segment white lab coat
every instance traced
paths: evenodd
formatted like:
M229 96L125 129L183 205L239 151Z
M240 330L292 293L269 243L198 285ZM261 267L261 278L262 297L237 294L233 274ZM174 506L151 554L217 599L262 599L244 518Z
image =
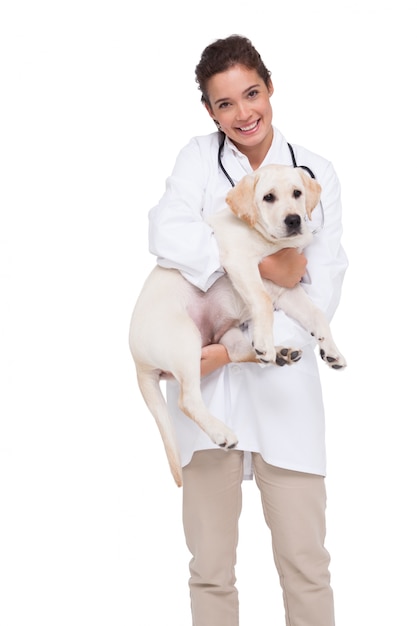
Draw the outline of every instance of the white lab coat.
M303 348L303 358L291 367L262 366L255 364L230 364L205 377L202 382L203 397L211 412L234 430L239 440L238 449L245 450L245 478L251 477L251 451L260 452L267 463L287 469L325 475L326 469L324 412L318 366L316 353L314 339L297 323L279 311L275 313L274 330L276 344ZM218 164L219 133L205 136L195 137L179 153L172 174L167 180L165 193L158 204L149 212L149 233L150 251L157 256L158 265L179 269L188 280L203 290L207 290L222 273L216 241L204 218L225 206L225 197L231 186ZM330 321L339 302L343 277L347 267L347 259L341 244L342 227L341 216L340 185L332 164L323 158L299 146L293 146L297 163L311 168L322 188L324 223L305 252L308 259L307 274L302 284L316 304L322 308ZM167 398L176 426L179 447L183 466L189 463L194 451L216 447L204 432L177 408L177 382L167 382ZM252 170L249 160L226 138L222 162L235 183ZM274 127L273 143L262 165L274 163L292 165L290 151L282 134ZM322 222L321 210L316 206L310 229L320 229Z

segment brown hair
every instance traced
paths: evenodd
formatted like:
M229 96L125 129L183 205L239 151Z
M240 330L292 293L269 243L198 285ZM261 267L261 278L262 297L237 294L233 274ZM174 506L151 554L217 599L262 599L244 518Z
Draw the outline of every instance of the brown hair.
M225 71L235 65L242 65L249 69L255 69L268 87L271 81L270 76L271 74L264 64L260 55L252 44L250 40L240 35L232 35L224 39L218 39L204 49L200 61L195 70L196 81L202 94L201 98L202 102L210 106L207 90L207 84L209 79L214 75Z

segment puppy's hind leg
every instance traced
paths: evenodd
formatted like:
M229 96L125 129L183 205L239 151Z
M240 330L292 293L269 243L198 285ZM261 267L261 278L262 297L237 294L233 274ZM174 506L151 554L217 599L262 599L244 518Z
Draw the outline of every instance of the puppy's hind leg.
M238 442L236 435L225 423L215 417L210 413L203 400L200 387L201 381L200 373L201 361L201 335L195 326L192 333L187 322L188 327L184 335L184 340L182 344L182 350L176 361L175 365L170 371L180 384L179 408L203 430L216 445L227 449L234 448ZM175 329L177 341L181 334L181 325L177 323Z
M160 387L160 376L158 370L142 369L137 366L137 376L139 387L145 402L155 419L162 438L171 472L178 487L182 487L182 469L176 440L176 436L172 418L170 414L163 394Z
M179 401L179 408L202 429L215 444L226 449L232 449L237 445L238 440L234 432L223 422L212 415L208 410L203 401L199 387L200 383L200 376L193 379L183 379L180 382L181 389Z

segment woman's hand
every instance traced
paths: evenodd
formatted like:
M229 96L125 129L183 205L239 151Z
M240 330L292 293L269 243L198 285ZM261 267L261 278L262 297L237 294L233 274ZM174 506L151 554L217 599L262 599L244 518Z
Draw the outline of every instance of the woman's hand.
M305 273L307 264L307 260L305 256L294 248L286 248L264 258L259 265L259 270L262 277L269 280L282 287L289 288L295 287L301 280Z
M209 374L215 370L231 362L228 354L226 349L223 345L219 344L211 344L202 348L201 359L201 376L203 377Z

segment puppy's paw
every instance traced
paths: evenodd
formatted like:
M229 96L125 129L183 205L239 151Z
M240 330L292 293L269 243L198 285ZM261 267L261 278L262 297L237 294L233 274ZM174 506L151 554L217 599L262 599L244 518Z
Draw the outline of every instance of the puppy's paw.
M325 363L332 369L337 370L344 369L347 365L345 358L343 356L337 349L334 345L329 346L329 347L325 345L325 341L320 346L320 356Z
M234 432L226 426L226 425L219 421L218 428L213 429L211 433L208 433L213 442L220 447L227 449L231 449L235 448L238 443L238 440Z
M338 349L333 339L330 328L325 320L322 320L322 323L316 323L314 331L311 331L311 335L315 337L318 343L319 347L320 356L325 363L332 369L338 370L343 369L347 366L346 360L345 359Z
M253 348L257 359L259 363L266 364L272 364L276 362L276 351L274 347L269 348L265 346L255 345L257 344L253 343Z
M276 358L275 363L279 366L290 365L297 362L301 359L302 355L302 349L297 349L286 347L279 346L275 348L276 352Z

